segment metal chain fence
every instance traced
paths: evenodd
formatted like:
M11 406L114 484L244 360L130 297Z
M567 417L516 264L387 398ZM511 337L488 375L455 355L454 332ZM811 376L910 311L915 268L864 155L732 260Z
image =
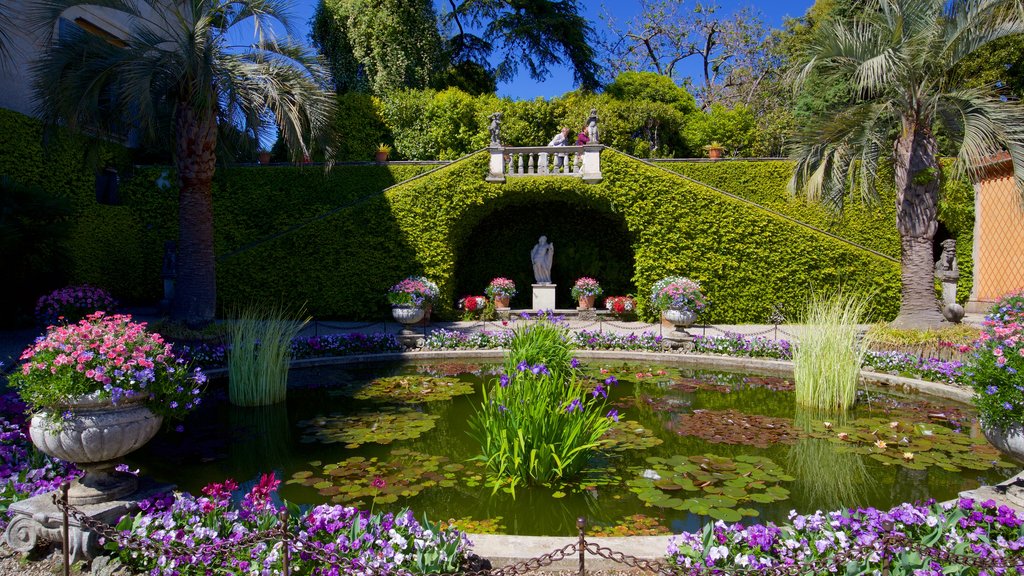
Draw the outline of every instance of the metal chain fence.
M798 576L804 574L828 574L852 561L865 560L874 555L881 561L881 576L890 576L891 564L897 553L912 552L946 566L961 566L1004 573L1009 568L1024 570L1024 552L1008 557L988 557L960 554L912 541L904 534L895 531L891 522L884 525L885 534L878 543L864 543L828 556L805 562L753 568L708 566L699 561L689 567L662 561L635 557L586 540L584 518L577 520L578 540L542 555L497 568L487 567L485 561L475 557L457 573L464 576L517 576L535 572L567 559L578 558L578 576L586 576L586 555L590 555L647 573L665 576L744 576L756 574L766 576ZM265 542L281 549L281 576L291 576L291 567L296 556L304 561L312 561L323 567L336 568L345 574L361 574L367 576L396 576L410 573L399 570L382 570L360 564L357 560L344 558L313 543L299 541L288 529L288 512L282 511L274 528L252 533L236 540L207 544L188 545L175 541L159 543L117 530L114 526L91 518L67 502L69 483L64 483L59 492L53 495L53 501L63 514L62 534L65 576L70 576L70 519L74 520L106 541L115 542L121 547L169 557L203 558L207 562L213 562L216 558L243 551ZM421 576L453 576L445 573L428 573Z

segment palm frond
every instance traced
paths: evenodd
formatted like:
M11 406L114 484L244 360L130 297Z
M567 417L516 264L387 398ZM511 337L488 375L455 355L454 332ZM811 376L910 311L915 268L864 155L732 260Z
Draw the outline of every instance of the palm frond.
M955 166L958 174L965 174L976 179L980 177L983 165L998 153L1009 152L1013 165L1015 182L1024 199L1024 107L1020 103L1006 101L993 96L986 89L974 88L955 91L942 95L939 118L950 133L959 139L959 149Z
M1024 5L1018 0L959 0L950 4L947 17L947 24L942 42L941 57L946 67L952 68L990 43L1005 37L1024 33Z

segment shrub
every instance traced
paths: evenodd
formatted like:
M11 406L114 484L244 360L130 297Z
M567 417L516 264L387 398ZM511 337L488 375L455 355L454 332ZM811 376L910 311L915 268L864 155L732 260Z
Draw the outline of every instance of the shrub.
M117 306L117 302L106 290L86 284L61 288L39 298L35 308L35 316L38 324L45 327L57 324L74 324L95 311L114 312Z
M793 351L795 393L797 405L826 411L845 410L854 402L860 371L869 343L868 336L860 338L858 332L858 324L862 319L866 303L864 299L853 298L838 293L830 296L814 296L808 303L803 320L804 328Z
M1024 362L1024 292L1006 295L992 307L984 322L982 332L975 344L975 353L966 371L975 391L974 402L979 411L982 420L989 425L1008 429L1024 426Z
M230 350L227 354L229 394L230 403L239 406L265 406L284 401L286 396L293 340L310 319L294 320L290 318L291 312L287 307L253 305L238 312L229 323Z
M546 319L514 328L504 372L498 380L485 387L482 404L470 421L470 435L480 443L481 454L476 458L486 464L494 490L506 486L513 492L518 484L547 484L575 477L583 470L591 456L598 449L599 440L611 425L617 413L604 414L605 400L613 378L588 393L584 388L563 327Z
M44 337L23 352L21 368L10 375L9 379L32 412L57 408L73 412L74 408L68 403L81 398L108 399L115 405L126 399L142 396L147 398L147 406L156 413L174 417L182 416L200 403L200 394L205 378L198 368L191 372L186 361L176 356L170 344L165 343L160 335L148 333L144 324L133 322L130 315L107 315L97 311L75 324L50 327Z

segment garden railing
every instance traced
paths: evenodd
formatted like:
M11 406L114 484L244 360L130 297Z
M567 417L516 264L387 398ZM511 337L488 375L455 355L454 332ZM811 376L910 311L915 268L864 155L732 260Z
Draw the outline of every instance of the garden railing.
M579 146L502 147L489 148L491 156L490 171L487 180L491 182L504 182L507 177L534 176L569 176L578 177L589 183L601 182L600 153L604 146L599 145L583 145Z

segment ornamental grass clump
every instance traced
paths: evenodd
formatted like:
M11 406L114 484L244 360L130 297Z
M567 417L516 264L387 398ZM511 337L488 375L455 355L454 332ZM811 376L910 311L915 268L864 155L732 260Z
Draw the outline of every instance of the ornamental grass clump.
M550 484L575 477L581 472L598 449L600 439L619 416L615 411L606 412L605 407L609 387L615 383L614 376L589 391L585 389L564 328L549 320L539 320L531 324L518 326L513 332L504 373L484 389L484 401L470 421L470 435L479 442L482 451L476 458L486 463L493 489L504 488L514 494L516 486L523 484Z
M75 324L51 326L43 337L23 352L21 368L9 375L9 381L17 390L32 413L46 410L53 416L74 414L74 403L81 400L108 400L115 406L141 397L153 412L167 417L180 417L200 403L201 389L206 377L197 368L193 370L185 360L176 356L171 344L165 343L160 335L147 332L145 324L133 322L130 315L109 315L96 311Z
M117 301L104 289L88 285L80 285L61 288L39 298L35 308L35 317L38 324L45 327L57 324L74 324L93 312L100 311L110 313L114 311L117 306Z
M965 368L965 373L975 390L974 402L979 411L982 421L987 425L1009 430L1024 428L1024 336L1024 292L1005 296L993 307L983 323L983 330L974 345L974 354Z
M798 341L793 348L794 378L796 401L798 405L819 410L846 410L853 404L861 367L869 344L869 337L859 337L858 324L862 320L866 300L836 294L829 296L814 296L808 304L803 320L805 326Z
M284 401L286 397L288 375L292 353L292 341L309 321L308 317L302 320L294 320L288 307L271 305L254 305L239 311L229 323L230 348L227 352L229 395L230 403L239 406L265 406Z

